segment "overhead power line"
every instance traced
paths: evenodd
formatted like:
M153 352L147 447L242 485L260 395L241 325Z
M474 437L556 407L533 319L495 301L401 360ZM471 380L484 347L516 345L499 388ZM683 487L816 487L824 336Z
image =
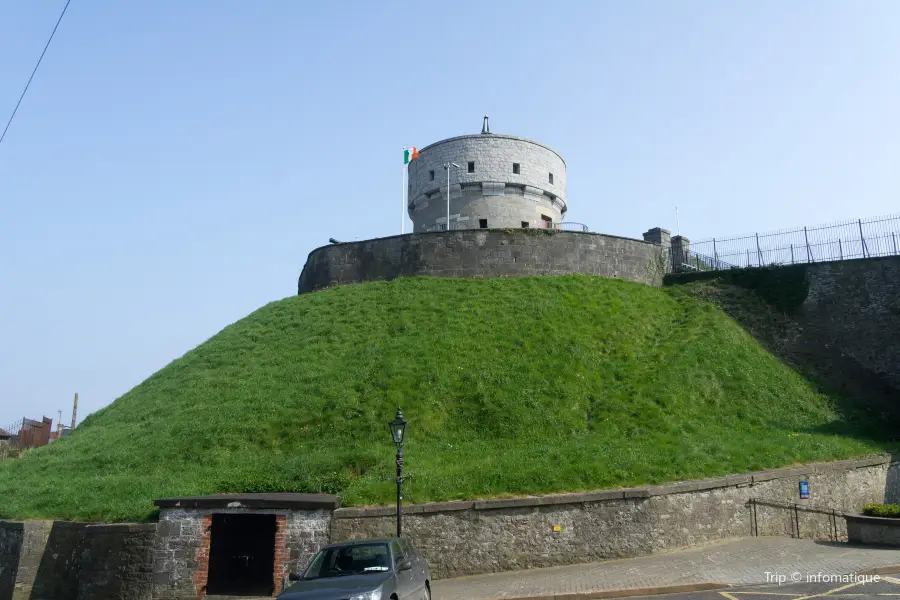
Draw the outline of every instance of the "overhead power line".
M0 138L1 144L6 134L31 83L52 40L66 12L71 0L67 0L65 5L38 60L36 65L6 125Z

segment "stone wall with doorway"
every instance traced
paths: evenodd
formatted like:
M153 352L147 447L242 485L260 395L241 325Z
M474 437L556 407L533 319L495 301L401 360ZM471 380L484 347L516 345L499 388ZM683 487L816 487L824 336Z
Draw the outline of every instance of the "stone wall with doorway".
M866 503L900 502L900 458L880 455L861 459L808 465L702 480L636 488L530 497L408 505L404 507L404 532L425 554L435 578L578 563L645 555L724 539L760 535L779 535L828 540L846 540L845 513L858 513ZM394 535L395 507L339 508L337 497L288 494L248 494L160 500L160 523L104 525L45 521L0 523L0 600L118 598L133 600L167 600L205 596L212 536L210 529L216 515L273 515L277 524L272 552L275 593L281 590L289 572L301 572L315 552L326 543ZM808 482L810 499L799 498L800 481ZM311 499L288 501L287 496L307 496Z
M154 599L176 600L182 598L204 596L207 592L214 515L273 515L276 523L273 574L276 595L284 588L288 573L302 570L318 549L329 542L332 511L339 505L337 497L299 494L247 494L161 500L156 503L161 507L158 532L152 562Z
M785 535L819 539L844 539L847 533L841 513L858 511L867 503L900 500L900 466L888 456L818 464L704 480L640 488L522 498L436 503L404 507L404 532L424 553L436 578L561 565L637 556L729 538L758 535ZM332 541L390 535L396 525L393 507L338 509L333 516ZM799 481L809 482L810 500L799 499Z

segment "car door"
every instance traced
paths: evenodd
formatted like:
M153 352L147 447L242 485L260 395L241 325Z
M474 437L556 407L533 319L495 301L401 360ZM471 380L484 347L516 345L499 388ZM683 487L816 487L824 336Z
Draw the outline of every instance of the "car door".
M415 587L413 575L414 575L414 569L400 570L400 566L407 560L413 560L407 558L398 540L394 539L391 543L391 548L394 559L394 567L396 575L397 585L397 593L400 600L407 600L411 598Z
M426 600L426 594L427 566L424 559L413 545L407 539L400 539L400 545L402 550L407 558L412 564L412 579L413 588L411 592L410 600Z

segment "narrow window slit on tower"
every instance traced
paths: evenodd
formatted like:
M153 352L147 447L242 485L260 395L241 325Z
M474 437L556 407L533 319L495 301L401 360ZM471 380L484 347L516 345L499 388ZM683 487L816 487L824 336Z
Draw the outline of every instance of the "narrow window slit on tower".
M473 161L469 161L467 167L467 172L470 173L474 173L475 171L475 162Z
M485 229L488 227L487 223L487 219L480 219L479 222L479 227L483 229Z
M429 174L430 181L434 181L435 179L435 171L430 169Z
M549 183L552 184L554 183L554 178L553 173L549 173Z
M513 173L516 174L520 174L520 164L518 163L513 163Z

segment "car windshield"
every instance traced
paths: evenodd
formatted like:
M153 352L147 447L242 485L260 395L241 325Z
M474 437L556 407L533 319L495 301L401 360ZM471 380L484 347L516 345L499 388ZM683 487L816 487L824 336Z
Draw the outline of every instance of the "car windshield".
M350 545L323 549L314 557L304 575L303 580L337 577L358 574L386 572L390 570L390 555L387 543L362 543Z

